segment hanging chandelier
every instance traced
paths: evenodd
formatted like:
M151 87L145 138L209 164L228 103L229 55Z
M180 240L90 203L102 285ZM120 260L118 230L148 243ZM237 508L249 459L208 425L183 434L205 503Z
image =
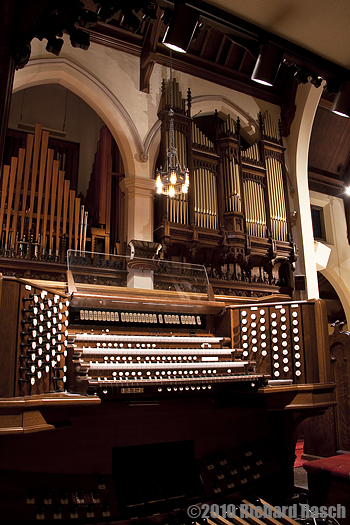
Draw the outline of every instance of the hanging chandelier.
M170 49L170 106L169 115L170 119L169 124L169 146L167 149L167 163L165 171L162 169L162 165L156 172L156 181L157 193L173 197L176 195L188 193L189 183L189 171L187 168L181 169L180 163L178 157L177 150L174 144L174 120L173 97L172 57L172 52Z

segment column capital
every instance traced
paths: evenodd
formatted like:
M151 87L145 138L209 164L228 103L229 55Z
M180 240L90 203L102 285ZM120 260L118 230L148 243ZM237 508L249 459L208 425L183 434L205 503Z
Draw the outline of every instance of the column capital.
M156 183L155 179L150 179L141 177L133 176L128 176L123 179L120 184L121 191L126 194L133 194L138 195L149 196L153 195L156 189Z

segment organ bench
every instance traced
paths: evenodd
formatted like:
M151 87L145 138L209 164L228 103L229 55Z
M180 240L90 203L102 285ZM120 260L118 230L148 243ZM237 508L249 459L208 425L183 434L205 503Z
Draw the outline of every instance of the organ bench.
M189 291L177 281L176 290L148 290L85 282L92 268L87 268L80 279L69 270L66 284L10 278L2 278L0 334L1 339L0 402L0 491L3 496L2 517L9 522L38 522L114 523L149 520L153 523L187 523L186 509L193 503L254 501L253 493L278 505L293 493L292 465L299 424L306 418L334 405L333 390L325 358L326 326L323 301L292 301L287 298L264 298L260 300L214 297L197 282L197 292Z

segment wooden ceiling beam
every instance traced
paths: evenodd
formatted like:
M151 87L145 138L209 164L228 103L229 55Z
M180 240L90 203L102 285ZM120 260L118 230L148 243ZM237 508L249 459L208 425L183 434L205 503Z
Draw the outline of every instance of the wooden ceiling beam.
M221 55L222 52L225 44L226 37L227 36L223 35L220 45L215 58L215 63L218 63L220 59Z
M146 31L141 52L140 65L140 91L147 93L149 93L149 85L152 72L158 56L156 51L160 35L162 22L161 17L162 12L159 7L157 10L157 18L155 23L149 25Z
M206 30L206 34L204 40L199 56L200 57L202 58L205 54L206 48L210 39L211 31L212 31L211 28L207 28Z
M224 67L228 67L229 62L231 58L232 53L235 45L232 41L224 63Z

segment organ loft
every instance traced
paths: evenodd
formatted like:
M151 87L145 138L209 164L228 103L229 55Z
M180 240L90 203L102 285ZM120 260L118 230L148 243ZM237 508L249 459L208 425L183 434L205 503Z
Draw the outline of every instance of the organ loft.
M293 166L300 145L291 125L298 119L296 72L313 58L315 62L309 77L326 67L309 54L296 57L285 43L278 45L282 55L274 87L254 87L255 63L260 56L261 34L251 27L232 37L233 20L204 2L195 2L195 31L185 60L166 48L167 26L177 12L177 2L72 2L74 9L62 2L32 2L30 17L20 16L4 1L6 27L22 35L14 57L9 43L0 58L8 73L6 87L0 79L0 95L8 113L1 114L0 241L0 515L5 523L56 523L142 525L298 524L297 517L238 517L240 510L266 504L271 510L299 502L293 475L296 442L305 421L320 418L336 405L334 376L330 367L327 308L312 287L318 279L308 264L308 230L301 225L306 197ZM232 515L190 515L189 507L210 505L234 509ZM183 4L183 26L189 25L193 16ZM36 88L45 85L52 98ZM314 96L315 83L306 86Z

